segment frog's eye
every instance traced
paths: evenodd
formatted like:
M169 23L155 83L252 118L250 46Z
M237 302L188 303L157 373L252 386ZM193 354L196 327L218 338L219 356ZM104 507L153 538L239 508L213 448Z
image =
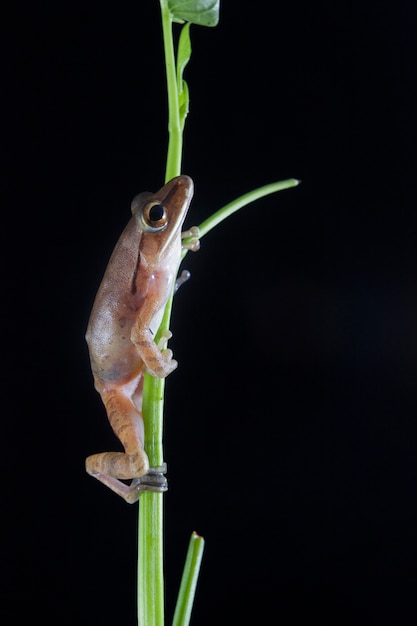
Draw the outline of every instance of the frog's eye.
M145 206L143 213L143 218L146 225L148 227L152 230L161 230L167 225L168 221L168 215L166 210L164 206L159 202L155 201L156 202L151 202Z

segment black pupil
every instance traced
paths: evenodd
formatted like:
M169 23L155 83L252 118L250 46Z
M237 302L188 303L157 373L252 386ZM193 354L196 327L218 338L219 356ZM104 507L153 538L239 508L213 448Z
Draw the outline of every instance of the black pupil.
M164 216L165 211L163 206L159 204L158 204L151 206L149 213L149 217L151 222L157 222L161 220Z

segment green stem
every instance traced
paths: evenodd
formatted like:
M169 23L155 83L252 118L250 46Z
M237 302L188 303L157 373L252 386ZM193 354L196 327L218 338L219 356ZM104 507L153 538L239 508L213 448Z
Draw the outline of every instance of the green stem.
M138 626L164 626L164 591L163 568L163 493L145 492L140 498L138 534ZM146 436L145 445L151 467L160 466L163 461L162 438L162 419L163 409L164 379L157 379L147 374L145 378L143 402L143 412Z
M165 56L167 86L168 98L168 124L169 138L165 180L167 182L181 173L182 147L182 132L180 118L177 77L172 29L172 19L167 4L166 0L160 0Z
M138 626L164 626L163 534L163 493L145 492L140 497L138 532ZM182 130L179 101L177 76L172 29L172 18L166 0L160 0L165 57L169 113L168 118L169 141L165 177L166 182L181 174L182 150ZM163 464L163 456L162 437L163 433L163 417L164 379L154 378L146 372L144 379L143 412L145 432L145 449L148 455L150 466L154 468ZM188 558L174 623L182 626L188 623L199 565L201 558L203 542L191 540ZM228 204L202 223L200 227L201 237L206 234L219 223L242 207L264 196L298 184L295 178L268 185L248 193ZM172 305L172 295L165 308L164 316L156 338L156 342L169 325Z
M145 491L140 498L138 529L138 626L164 626L163 517L163 494ZM169 137L165 182L180 174L182 154L182 132L180 120L175 58L172 31L172 21L166 0L160 0L165 57L169 113L168 123ZM143 411L145 434L145 447L151 468L159 466L163 463L163 448L162 443L163 427L164 379L154 378L147 372L144 378ZM168 329L172 302L170 297L156 340L162 331Z
M143 523L139 523L138 544L138 626L164 626L164 595L163 566L163 545L162 541L163 519L163 493L144 492L140 497L140 512L139 519Z

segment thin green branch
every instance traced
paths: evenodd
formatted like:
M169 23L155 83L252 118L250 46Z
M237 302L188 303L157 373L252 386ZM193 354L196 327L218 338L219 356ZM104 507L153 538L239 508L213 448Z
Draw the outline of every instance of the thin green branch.
M201 238L205 235L222 221L243 207L263 197L298 185L300 181L296 179L293 178L268 184L264 186L251 191L243 195L224 206L204 221L199 227Z
M293 178L285 180L271 183L246 193L221 208L201 223L199 227L200 239L223 221L240 209L253 202L263 197L298 185L300 181L296 179ZM188 251L185 248L182 253L182 259L185 257ZM185 238L184 243L189 242Z
M197 582L199 574L204 547L204 539L194 532L190 539L186 560L184 568L173 621L173 626L188 626L191 616Z

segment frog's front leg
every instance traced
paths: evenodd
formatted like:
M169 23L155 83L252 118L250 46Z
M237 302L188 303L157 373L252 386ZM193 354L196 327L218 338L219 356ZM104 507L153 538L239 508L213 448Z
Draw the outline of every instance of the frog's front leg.
M131 333L131 341L136 347L149 372L154 376L162 379L175 370L178 364L172 357L172 351L169 349L161 350L160 346L156 344L154 336L150 329L150 323L156 313L152 299L150 297L144 304L141 309L140 314L134 324Z
M137 501L141 492L146 489L152 489L158 491L166 491L166 481L160 472L158 487L158 478L152 477L148 482L147 477L149 469L148 458L143 448L144 432L142 415L130 396L121 386L108 389L97 383L98 388L107 412L108 418L113 430L123 445L125 452L105 452L89 456L86 460L86 472L107 486L129 503ZM130 486L120 481L133 479Z

